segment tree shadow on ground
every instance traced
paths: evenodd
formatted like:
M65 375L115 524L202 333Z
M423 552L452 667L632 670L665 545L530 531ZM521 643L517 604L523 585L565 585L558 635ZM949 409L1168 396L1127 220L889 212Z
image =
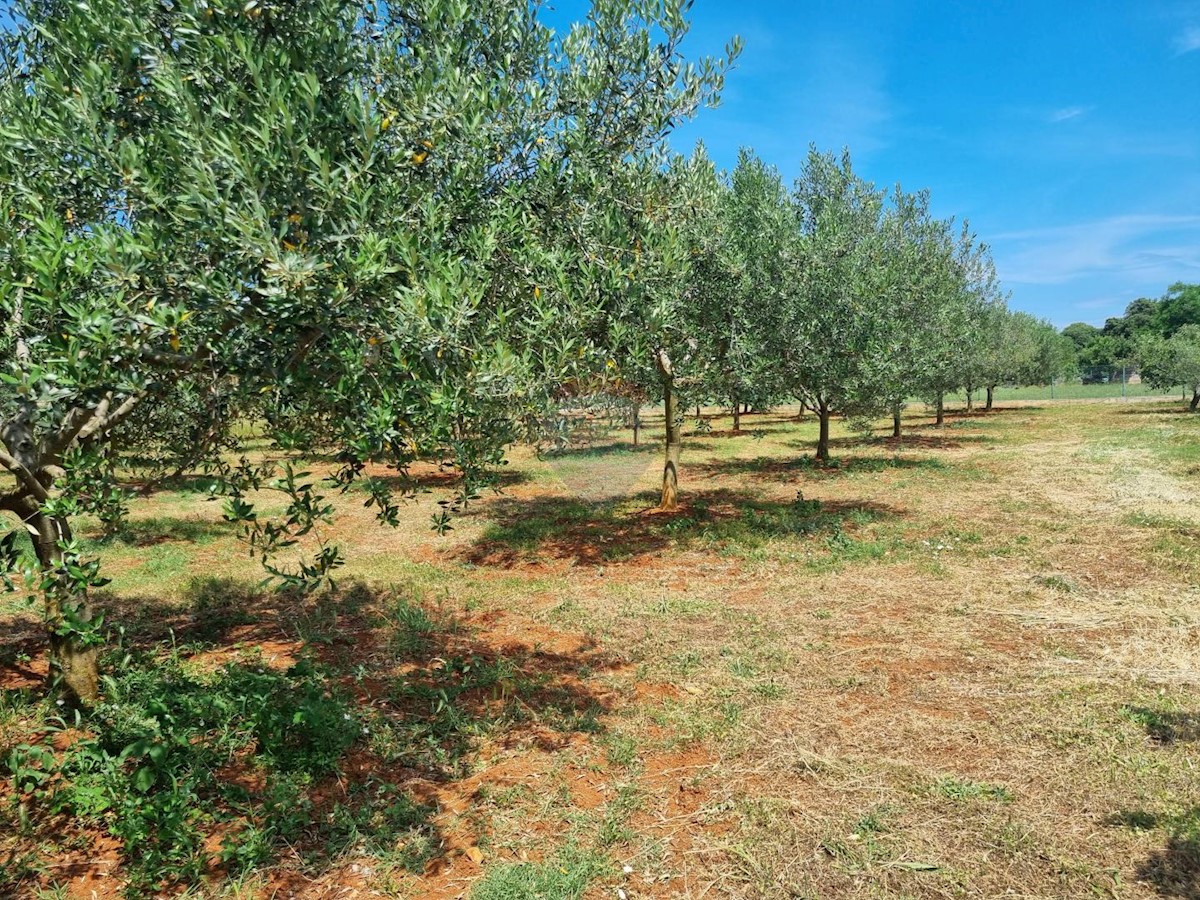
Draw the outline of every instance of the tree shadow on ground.
M612 443L598 443L591 445L575 446L543 452L540 457L545 461L552 462L558 460L584 460L626 454L633 456L663 454L663 445L661 437L641 441L636 447L631 441L620 441ZM686 446L688 450L713 450L712 446L699 441L688 440Z
M1157 710L1146 707L1125 706L1121 712L1128 718L1142 725L1150 739L1161 746L1179 743L1191 743L1200 741L1200 714L1191 712Z
M898 437L889 436L873 439L879 445L903 450L910 449L935 451L960 449L969 444L989 444L994 443L993 437L982 435L965 435L957 434L952 436L940 433L907 433Z
M396 868L418 875L447 854L460 853L478 839L453 816L475 800L487 783L471 760L480 744L557 752L584 735L601 732L616 695L597 680L626 664L582 636L551 631L531 622L509 622L505 613L463 615L420 601L408 590L377 591L358 584L319 598L265 591L239 581L211 579L194 582L177 604L100 597L112 620L130 624L113 636L105 660L107 705L84 724L83 739L72 745L55 744L54 732L36 724L0 739L0 748L43 744L57 755L59 791L70 791L80 763L69 761L74 748L101 748L113 765L105 787L114 793L104 844L119 877L150 879L147 883L218 881L254 869L276 881L309 880L344 863L346 855L375 855ZM11 860L0 859L0 894L33 890L41 863L53 860L55 879L86 873L96 864L96 825L32 802L21 842L4 848ZM164 819L155 831L120 849L131 816L150 816L173 800L171 791L208 812L203 819ZM143 763L163 768L150 783L124 762L122 747L142 737L171 749ZM26 653L29 634L5 632L0 637L0 661ZM7 690L5 708L27 708L34 724L39 691ZM149 871L147 861L170 857L172 865ZM37 668L8 662L28 676Z
M1040 406L1026 406L997 406L990 410L980 408L969 411L964 409L946 410L945 415L946 423L959 422L967 422L997 418L1007 415L1043 411L1047 408ZM928 428L935 428L941 427L934 421L913 427ZM925 417L932 418L936 413L931 409L925 413ZM905 427L909 427L906 423Z
M1200 900L1200 805L1174 815L1165 816L1144 810L1129 810L1118 812L1108 819L1109 825L1140 831L1164 829L1168 838L1163 848L1152 853L1135 867L1138 880L1152 885L1160 896L1185 900Z
M855 435L831 438L828 445L834 450L846 450L876 447L897 450L944 450L961 449L967 445L995 444L995 438L989 435L952 433L948 435L945 430L927 431L924 426L914 426L899 438L889 435L876 435L865 437ZM814 459L816 440L792 440L785 445L805 453L809 459Z
M789 502L774 501L727 489L687 492L684 505L672 512L662 512L652 506L658 498L654 492L593 502L565 496L498 501L479 513L491 520L479 540L462 552L462 558L473 564L510 568L552 559L592 566L655 555L671 548L684 550L702 546L717 549L752 549L774 539L836 533L881 519L903 514L897 508L873 502L796 500Z
M704 436L719 439L732 439L743 438L756 439L769 435L794 431L796 426L803 424L792 419L791 424L769 425L764 423L743 421L741 429L735 431L731 428L723 429L713 429L697 433Z
M1200 841L1194 836L1172 835L1168 840L1164 848L1152 854L1137 866L1137 879L1153 884L1160 895L1185 900L1200 900Z
M352 482L347 493L351 495L365 494L367 480L381 483L397 493L425 492L437 489L449 490L462 485L462 473L453 467L428 464L413 467L407 474L390 470L383 470ZM481 489L499 491L528 482L530 474L520 469L504 468L489 473L489 482ZM327 491L330 498L335 500L340 494L337 489L332 487Z
M948 467L946 463L934 457L910 457L906 456L874 457L861 456L837 458L824 463L817 461L812 455L807 454L784 459L774 456L764 456L748 459L719 460L689 466L689 470L704 478L727 477L748 477L753 479L775 482L802 478L806 481L823 481L863 473L876 473L894 469L905 470L944 470ZM804 447L808 445L793 441L789 446ZM851 442L848 446L861 446L861 442Z
M1129 416L1134 415L1144 416L1151 415L1161 415L1184 418L1193 418L1200 419L1200 410L1194 411L1189 409L1186 401L1177 401L1171 405L1166 405L1160 402L1140 404L1140 408L1132 407L1125 407L1118 410L1116 414Z
M167 516L155 516L143 518L130 518L121 523L119 531L111 535L88 535L89 543L99 546L125 545L132 547L146 547L169 542L185 542L189 544L202 544L237 533L238 525L219 518L213 519L203 519Z

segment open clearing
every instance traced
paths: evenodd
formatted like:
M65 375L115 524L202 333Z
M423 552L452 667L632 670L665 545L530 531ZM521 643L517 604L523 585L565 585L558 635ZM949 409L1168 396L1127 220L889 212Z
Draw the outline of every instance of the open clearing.
M681 511L652 514L660 448L604 443L544 460L517 450L499 495L486 495L441 538L427 529L440 488L436 474L395 531L376 526L359 493L341 499L329 536L347 548L339 596L307 601L256 591L262 572L204 496L184 489L135 500L129 533L99 547L112 582L102 603L125 629L119 655L149 653L165 670L281 673L298 664L320 666L353 703L355 720L328 773L303 777L235 751L217 769L218 794L201 798L212 823L200 853L206 880L193 896L506 898L925 897L1200 897L1200 610L1199 419L1164 401L1023 405L950 418L944 429L911 415L900 441L836 432L834 467L812 466L815 424L779 413L749 416L736 436L724 418L685 440ZM0 888L23 898L60 885L66 897L117 897L126 878L120 843L95 820L35 828L22 818L9 784L0 816ZM36 620L12 603L0 609L0 751L36 739L53 713L38 700L42 673ZM238 830L234 786L248 809L268 794L299 816L294 833L273 842L266 863L242 871L218 853L223 837Z

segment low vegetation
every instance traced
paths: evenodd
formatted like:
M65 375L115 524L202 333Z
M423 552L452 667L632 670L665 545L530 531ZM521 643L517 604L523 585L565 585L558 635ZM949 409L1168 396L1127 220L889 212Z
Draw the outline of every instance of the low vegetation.
M211 897L369 895L408 897L702 897L1003 895L1189 897L1200 874L1191 756L1198 733L1192 598L1198 569L1191 446L1200 425L1175 403L1136 401L1005 407L986 415L953 408L943 429L914 409L899 441L881 421L869 439L835 426L826 468L794 454L820 427L793 409L747 416L740 435L710 409L682 464L695 489L676 513L656 512L658 469L622 430L595 429L591 448L539 456L517 452L502 494L487 493L441 538L426 529L428 509L453 489L435 484L392 531L364 531L361 499L341 500L325 536L351 548L338 589L316 595L265 590L233 527L185 486L134 500L126 528L110 537L98 517L82 520L81 541L104 549L113 579L98 599L107 614L104 700L83 720L43 694L36 617L12 602L4 614L2 740L8 775L0 802L0 882L15 896L147 896L164 889ZM582 463L604 461L599 484L589 483ZM661 421L647 415L647 438L662 437Z

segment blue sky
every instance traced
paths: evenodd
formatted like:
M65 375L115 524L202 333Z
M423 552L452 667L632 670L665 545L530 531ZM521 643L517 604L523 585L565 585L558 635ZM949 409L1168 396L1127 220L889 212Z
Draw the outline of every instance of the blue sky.
M872 0L851 3L775 0L695 0L687 55L718 54L731 34L741 34L746 47L728 82L721 108L705 111L672 138L677 149L688 150L701 138L720 166L733 165L739 145L750 146L792 181L811 141L826 150L848 145L860 173L882 185L900 182L908 189L930 188L936 213L966 217L992 249L1012 306L1049 318L1060 326L1079 320L1100 324L1139 296L1159 297L1173 281L1200 282L1200 1L1114 0L1008 0L990 3ZM560 0L558 15L571 15L582 3Z

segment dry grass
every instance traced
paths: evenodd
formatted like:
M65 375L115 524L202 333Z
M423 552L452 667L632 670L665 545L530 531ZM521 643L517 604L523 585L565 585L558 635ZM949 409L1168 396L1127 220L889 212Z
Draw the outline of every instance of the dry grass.
M781 414L747 417L744 434L697 434L685 444L682 512L650 515L657 455L606 445L551 460L516 451L507 489L476 504L445 539L428 532L429 499L411 508L398 530L380 530L357 502L343 502L331 535L348 546L348 576L379 585L398 583L462 624L473 641L531 664L554 658L558 687L588 695L595 721L547 732L532 699L526 724L480 733L452 778L434 781L412 772L405 784L437 807L444 852L422 877L384 870L377 860L354 858L286 882L297 896L506 896L522 896L520 863L558 866L566 880L545 896L569 897L578 871L589 897L819 897L1200 897L1200 777L1194 767L1200 717L1200 520L1193 486L1200 421L1160 402L1025 405L951 421L944 430L914 416L899 442L837 434L838 465L821 470L806 462L816 427ZM258 577L213 508L186 494L162 494L136 504L134 540L103 547L115 597L179 610L188 577ZM372 679L403 678L394 660L359 654ZM256 897L283 883L275 872L236 888Z

